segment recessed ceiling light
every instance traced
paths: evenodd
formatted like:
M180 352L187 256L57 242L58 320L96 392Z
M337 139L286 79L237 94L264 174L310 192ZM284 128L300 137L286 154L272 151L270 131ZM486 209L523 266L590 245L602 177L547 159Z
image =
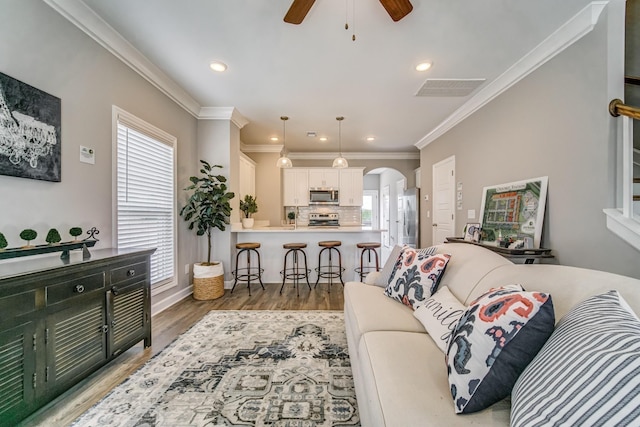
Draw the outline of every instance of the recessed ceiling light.
M329 139L326 137L320 137L319 140L322 141L326 141Z
M219 72L223 72L227 69L227 65L222 62L218 61L214 61L210 63L210 68L215 71Z
M271 137L270 140L273 141L278 141L278 137Z
M375 137L367 137L366 140L369 141L374 141L375 139Z
M425 71L431 68L432 64L431 62L427 61L419 63L416 67L415 67L417 71Z

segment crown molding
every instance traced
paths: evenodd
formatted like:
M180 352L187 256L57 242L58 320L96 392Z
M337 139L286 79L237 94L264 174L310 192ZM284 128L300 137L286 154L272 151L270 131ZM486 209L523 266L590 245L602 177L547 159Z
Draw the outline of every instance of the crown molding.
M593 1L579 12L502 74L484 87L480 91L415 144L418 149L422 149L434 141L505 91L593 30L603 10L610 1Z
M342 156L350 160L413 160L420 159L420 152L413 153L405 152L343 152ZM288 152L287 155L290 159L307 160L334 159L340 154L337 152ZM247 153L251 152L258 153L280 153L283 147L281 144L276 145L256 144L246 144L241 142L240 151Z
M413 153L405 152L341 152L343 157L349 160L411 160L420 159L420 153L418 152ZM292 159L308 160L323 159L333 159L339 156L340 153L336 152L289 152L288 157Z
M197 101L192 97L110 26L82 1L78 0L43 0L52 8L140 75L184 109L197 118L201 108Z
M245 144L242 141L240 145L240 150L243 152L266 153L280 153L283 148L283 144L268 145Z
M201 107L197 118L203 120L231 120L240 130L250 122L234 107Z

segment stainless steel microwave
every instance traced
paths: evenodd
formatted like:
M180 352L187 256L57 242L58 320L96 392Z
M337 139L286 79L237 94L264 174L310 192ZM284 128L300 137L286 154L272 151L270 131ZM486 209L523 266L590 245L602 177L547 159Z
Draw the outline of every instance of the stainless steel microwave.
M337 189L329 188L311 188L309 194L309 204L314 205L339 205L339 192Z

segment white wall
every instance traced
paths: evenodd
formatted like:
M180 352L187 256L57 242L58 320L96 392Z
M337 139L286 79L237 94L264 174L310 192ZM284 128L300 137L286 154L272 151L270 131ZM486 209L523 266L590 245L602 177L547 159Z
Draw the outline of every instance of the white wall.
M463 211L457 211L456 226L459 236L467 220L467 209L480 210L482 187L547 175L549 179L543 246L552 248L560 264L598 269L640 278L639 253L607 230L602 209L615 206L616 149L615 120L608 115L609 94L608 89L607 10L593 31L421 151L422 194L432 193L431 171L433 164L453 154L456 158L456 181L463 181L464 201ZM421 200L422 241L431 241L431 220L426 218L426 210L431 208L430 203Z
M100 230L98 248L107 248L112 246L112 150L111 107L115 105L177 137L178 204L182 205L181 190L188 185L188 177L197 172L196 138L197 120L40 0L2 0L0 19L0 72L22 81L61 99L62 111L62 182L56 183L0 175L0 231L4 233L11 247L20 245L19 232L25 228L33 228L39 233L38 242L43 243L47 230L52 227L58 228L65 239L70 237L65 232L72 226L81 226L84 230L94 226ZM188 288L190 283L182 268L195 260L195 234L187 230L185 221L178 220L178 264L179 292ZM97 162L93 165L79 162L79 145L94 148ZM158 295L157 299L164 299L168 295Z

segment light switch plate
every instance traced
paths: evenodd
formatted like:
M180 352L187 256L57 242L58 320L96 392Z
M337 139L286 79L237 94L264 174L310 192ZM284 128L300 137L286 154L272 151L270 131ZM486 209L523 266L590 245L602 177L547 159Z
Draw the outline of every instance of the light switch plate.
M467 218L470 219L475 219L476 215L476 213L475 209L471 209L467 211L469 212L468 213Z

